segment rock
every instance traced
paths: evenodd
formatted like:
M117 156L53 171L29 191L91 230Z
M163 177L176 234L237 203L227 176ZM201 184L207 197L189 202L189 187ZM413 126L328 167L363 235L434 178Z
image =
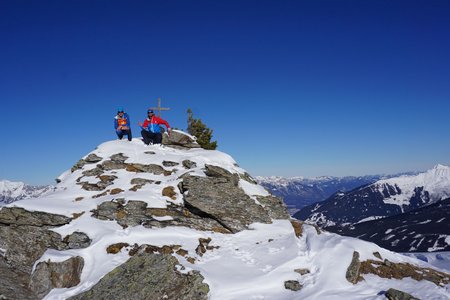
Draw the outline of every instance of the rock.
M92 241L85 233L81 232L74 232L64 238L64 242L68 244L68 249L80 249L89 247Z
M175 188L172 186L167 186L169 187L165 187L162 191L162 196L165 196L171 198L172 200L176 200L177 196L176 198L177 193L175 192Z
M159 165L153 164L146 165L142 164L132 163L134 164L127 164L126 169L126 170L130 172L141 173L151 173L157 175L166 174L164 173L169 172Z
M130 183L133 185L137 185L144 186L146 184L150 184L154 182L155 181L147 179L141 178L133 178Z
M194 162L190 160L184 160L183 159L182 164L186 169L191 169L197 167L197 164Z
M269 214L270 218L275 219L290 219L290 216L284 203L283 200L277 197L270 195L268 196L256 196L256 199L264 206L266 210Z
M71 219L65 216L36 211L28 211L22 208L16 207L3 207L0 211L0 223L7 225L24 225L41 227L44 226L60 226L70 223Z
M101 203L93 213L93 217L103 220L116 220L118 224L125 228L131 226L144 225L153 220L151 216L146 215L146 211L147 203L140 201L134 201L130 200L126 205L124 205L115 201L109 201Z
M305 269L299 268L300 269L296 269L293 271L301 275L302 275L302 276L310 273L310 270L309 269Z
M130 245L127 243L115 243L117 244L113 244L107 247L106 252L110 254L116 254L120 252L124 247L128 247Z
M54 288L68 288L73 287L79 284L82 270L84 265L84 261L82 257L76 256L62 262L40 262L36 267L36 271L31 275L30 287L36 294L40 298L44 297L47 294Z
M147 203L140 201L130 201L125 205L116 201L109 201L101 203L93 212L92 216L102 220L114 220L124 227L142 225L147 228L152 227L181 226L188 227L203 231L211 231L223 233L230 233L230 231L222 226L219 222L210 218L203 218L191 212L186 208L181 207L177 205L170 205L166 208L147 208ZM153 217L159 217L170 216L172 220L158 221Z
M386 259L383 262L378 260L369 260L371 259L361 262L361 266L360 271L361 274L373 274L383 278L393 279L392 278L401 280L408 277L418 281L422 281L424 280L429 281L439 286L444 286L450 283L450 274L443 272L438 271L434 269L428 268L419 267L408 263L398 263L392 262Z
M83 171L82 173L83 175L88 177L95 176L99 176L103 174L104 172L104 170L99 167L95 167L95 168L88 170Z
M347 270L346 275L346 279L350 282L354 284L355 284L359 281L360 277L359 275L361 264L361 262L359 260L359 252L355 251L354 250L352 260Z
M208 246L211 241L211 238L199 238L199 246L195 249L196 253L200 256L203 256L204 253L206 253L207 249Z
M110 157L111 161L118 163L123 163L129 158L122 153L118 153L116 154L115 154L111 156Z
M115 188L111 190L110 193L111 195L115 195L123 192L125 191L119 188Z
M67 248L67 244L63 243L61 236L57 233L47 229L52 227L40 227L23 225L18 227L10 226L0 226L0 248L7 250L4 256L10 266L23 272L30 274L35 261L41 257L48 248L62 250Z
M416 298L409 294L405 292L391 288L386 292L385 296L390 300L419 300L421 299Z
M103 158L96 155L97 154L92 153L88 155L84 160L85 162L90 164L99 162L104 159Z
M0 255L0 300L10 300L14 299L27 300L34 300L38 299L37 295L32 291L28 288L29 280L29 274L20 271L16 269L11 269L7 264L4 258Z
M292 219L290 220L295 233L296 237L301 237L303 233L303 222L296 220Z
M382 260L382 257L380 253L378 252L373 252L373 255L377 258L381 260Z
M254 184L258 184L251 176L251 175L246 172L243 174L239 174L240 178L250 183Z
M72 173L77 170L85 166L83 165L95 163L101 161L103 158L96 156L98 155L93 154L89 154L85 159L80 159L71 169L71 171Z
M293 291L297 291L301 290L303 286L296 280L287 280L289 281L285 281L284 284L285 288Z
M200 145L189 135L183 132L176 130L172 130L172 131L169 137L167 134L163 134L163 138L162 143L163 145L174 146L178 146L181 148L200 148Z
M67 217L43 212L36 212L28 211L22 208L12 207L3 207L0 211L0 248L5 250L4 258L10 267L24 273L30 274L34 263L48 248L62 250L67 248L67 244L63 243L61 236L57 233L50 230L55 227L64 225L69 223L72 219Z
M255 222L266 223L271 223L271 219L268 212L262 206L257 204L241 189L237 186L228 178L218 177L214 178L208 177L198 177L187 174L184 178L180 185L184 198L185 207L191 212L203 218L211 218L233 233L247 229L248 225Z
M79 295L69 298L73 300L96 299L122 299L147 300L166 299L189 300L202 300L208 298L209 286L203 282L204 278L198 272L194 271L187 274L182 274L175 269L178 263L176 258L170 255L157 254L153 253L141 253L131 257L127 262L121 265L106 275L90 290Z
M171 167L179 165L179 163L178 162L168 161L164 161L162 162L163 166L167 167Z
M105 171L117 170L122 169L126 169L126 168L128 164L119 161L107 160L108 161L104 161L101 165L96 166L98 167Z

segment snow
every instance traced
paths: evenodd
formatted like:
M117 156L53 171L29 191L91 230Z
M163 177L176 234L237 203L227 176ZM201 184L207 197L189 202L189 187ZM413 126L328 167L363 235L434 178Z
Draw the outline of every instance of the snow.
M367 217L360 220L356 223L354 224L356 224L368 221L381 219L385 217L383 216L369 216L371 217Z
M444 272L450 273L450 252L433 252L435 253L423 252L424 253L418 252L420 253L404 253L404 255L410 257L414 257L426 262L438 269Z
M161 196L162 189L167 186L176 187L180 181L179 177L187 172L199 176L205 176L203 172L205 164L217 165L233 173L241 174L245 173L230 156L219 151L208 151L201 149L182 150L154 145L145 147L139 139L131 141L112 141L101 144L91 152L107 160L112 154L123 153L128 157L127 163L156 164L161 165L163 160L178 162L179 166L165 168L174 172L168 176L129 172L124 170L115 170L107 173L118 177L108 189L119 188L124 190L121 194L91 198L101 192L84 191L76 181L84 170L95 167L95 164L84 166L83 170L68 171L59 176L60 182L55 192L33 200L21 200L10 205L32 210L45 211L72 217L74 213L85 213L70 223L53 230L64 237L76 231L85 233L93 240L88 248L60 251L48 249L35 265L41 261L62 261L74 256L83 256L84 264L80 284L72 288L54 289L44 298L48 300L62 300L88 290L109 272L130 258L125 247L119 254L107 254L106 249L109 245L117 243L162 245L179 245L197 260L193 265L183 257L176 255L182 265L189 270L199 270L210 288L209 298L213 300L250 299L331 299L380 300L386 298L379 292L391 288L396 288L422 299L438 300L450 298L449 287L438 287L427 281L418 282L411 279L395 280L384 279L374 276L365 276L366 280L354 285L345 280L345 273L352 259L353 251L359 251L361 260L375 259L373 252L379 252L383 258L395 262L407 262L426 267L431 265L418 259L391 252L369 242L325 232L318 235L314 226L304 225L303 237L296 238L290 220L273 220L272 224L251 223L249 229L235 234L224 234L181 227L147 228L140 226L123 228L114 221L104 221L93 218L90 211L102 202L120 198L144 201L151 207L166 207L169 203L182 204L184 199L178 193L176 200ZM238 185L251 197L269 195L263 188L241 179ZM132 178L143 178L161 181L160 185L148 184L135 192L129 190ZM219 247L208 251L201 257L195 253L199 238L212 238L210 245ZM288 280L297 280L305 287L296 293L285 288L283 283ZM198 164L196 168L189 170L184 169L181 164L186 158ZM309 269L310 273L302 276L293 270L299 268ZM167 221L171 217L159 217L159 221ZM95 178L85 178L81 179L96 182ZM147 154L150 150L156 154ZM76 201L79 196L84 199Z

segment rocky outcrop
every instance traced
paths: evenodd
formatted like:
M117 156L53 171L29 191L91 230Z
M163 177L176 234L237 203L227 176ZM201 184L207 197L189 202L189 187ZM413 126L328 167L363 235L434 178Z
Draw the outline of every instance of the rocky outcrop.
M97 299L131 299L140 300L163 299L196 300L207 299L209 288L207 284L203 283L204 278L197 272L190 272L187 274L183 274L177 271L178 260L174 257L170 255L150 253L141 253L132 257L125 263L116 268L105 276L90 290L74 297L68 298L72 300Z
M162 144L177 148L200 148L200 146L191 136L186 134L186 133L176 130L172 130L170 136L163 134Z
M68 248L67 244L62 241L62 237L49 229L69 223L72 220L68 217L41 212L31 212L22 208L10 207L5 207L0 210L0 248L5 249L4 257L8 263L12 267L26 273L30 274L34 263L48 248L52 248L60 250Z
M283 213L286 209L281 201L273 201L271 198L266 201L267 206L263 206L256 203L254 199L250 198L239 186L239 175L233 174L222 168L215 166L206 165L205 173L208 177L199 177L186 174L179 186L180 189L183 194L185 206L193 213L203 217L215 220L220 223L223 227L234 233L246 229L248 225L254 222L267 223L271 223L272 217L289 218L287 212Z
M427 280L439 286L444 286L450 283L450 274L442 272L429 268L420 267L406 263L395 263L385 259L384 261L374 260L359 261L359 253L354 250L352 261L349 267L348 266L346 277L348 281L354 284L364 279L362 275L367 274L373 274L382 278L395 279L411 278L418 281Z
M77 170L82 168L83 166L87 164L91 164L95 163L100 162L103 158L100 157L92 153L91 153L84 159L79 160L71 169L71 172L73 172Z
M360 255L359 252L355 251L354 250L352 260L346 272L346 279L351 283L356 284L360 279L360 273L361 263L359 260Z
M210 218L204 218L192 212L188 208L175 205L168 205L167 208L148 208L146 203L142 201L129 201L125 204L124 200L119 198L112 201L104 202L95 209L92 216L102 220L113 220L123 227L142 225L147 228L155 227L160 228L168 226L184 226L204 231L212 231L224 233L230 233L230 231L222 226L219 222Z
M31 277L30 287L40 299L47 294L54 288L69 288L78 285L80 282L81 273L84 265L84 261L82 257L76 256L62 262L40 262Z
M69 223L72 219L64 216L41 212L28 211L22 208L10 207L5 207L0 210L0 248L5 250L0 259L0 283L0 293L9 299L40 299L55 287L68 287L76 285L82 268L82 258L74 258L62 263L56 263L46 262L38 264L35 272L31 275L33 265L44 253L49 248L60 250L83 248L89 246L91 241L87 235L80 232L76 232L62 239L61 235L51 230L52 229ZM16 292L11 294L12 290Z
M4 258L0 256L0 300L7 299L34 300L38 299L34 292L29 289L29 274L16 269L12 269L6 262Z

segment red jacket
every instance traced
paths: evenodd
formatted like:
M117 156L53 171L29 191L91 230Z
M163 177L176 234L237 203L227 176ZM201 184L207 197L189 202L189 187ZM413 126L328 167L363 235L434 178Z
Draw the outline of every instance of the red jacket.
M142 128L145 130L152 131L150 132L156 133L160 133L160 124L165 125L168 130L170 129L170 126L168 122L154 115L153 115L150 120L149 118L146 119L141 127Z

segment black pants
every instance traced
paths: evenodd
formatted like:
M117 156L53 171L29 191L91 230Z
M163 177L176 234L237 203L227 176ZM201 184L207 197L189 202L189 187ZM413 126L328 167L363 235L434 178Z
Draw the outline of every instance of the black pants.
M147 144L147 145L151 143L156 144L160 144L162 140L162 134L160 133L154 133L146 130L142 130L141 133L142 136L145 144Z
M133 140L132 139L132 134L130 129L126 130L122 130L116 131L116 133L118 137L121 140L125 134L126 135L127 135L129 141Z

